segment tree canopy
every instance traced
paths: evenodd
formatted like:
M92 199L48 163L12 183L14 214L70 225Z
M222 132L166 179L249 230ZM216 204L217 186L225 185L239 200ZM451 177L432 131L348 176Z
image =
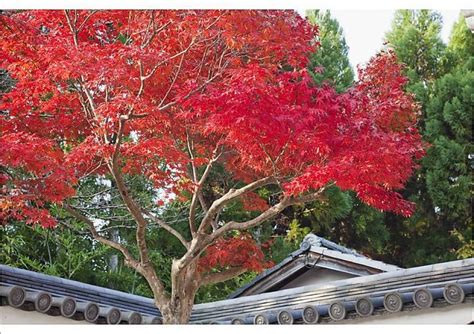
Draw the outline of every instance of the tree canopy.
M406 80L393 52L377 54L359 73L359 81L342 94L329 85L316 86L305 69L308 54L315 49L313 27L293 11L67 11L22 11L0 16L0 65L14 81L14 87L2 95L0 127L0 202L2 222L24 221L49 227L64 219L73 219L87 226L93 238L121 253L127 265L145 277L167 324L188 321L196 291L202 286L226 280L249 270L259 270L266 264L261 250L244 231L268 221L290 206L324 199L326 192L334 186L354 192L360 200L378 209L408 216L415 208L398 193L417 166L415 161L423 156L423 145L417 127L418 107L412 95L405 92ZM169 233L182 250L170 263L170 292L165 287L163 273L157 271L152 261L149 240L156 229ZM118 199L123 207L123 220L135 233L136 244L122 242L105 229L112 219L102 217L96 202L111 202ZM167 204L188 202L186 225L173 225L163 211ZM209 175L219 167L225 172L225 186L208 199L203 191L210 181ZM237 200L254 213L251 217L226 217L225 210ZM81 189L93 182L114 190L116 195L96 193L91 196L80 195ZM274 199L269 203L261 199L257 191L263 187L270 189ZM144 183L139 188L131 186L138 178Z

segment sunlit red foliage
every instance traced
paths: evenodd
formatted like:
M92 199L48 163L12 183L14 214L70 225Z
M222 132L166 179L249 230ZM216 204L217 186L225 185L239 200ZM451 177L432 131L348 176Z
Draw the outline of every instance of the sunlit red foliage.
M233 74L256 65L276 72L282 66L304 66L306 53L313 49L309 43L314 30L295 13L290 11L99 11L91 15L91 11L35 11L7 12L0 16L0 68L7 69L16 82L14 89L2 96L0 109L5 111L0 119L1 151L1 165L7 168L22 168L31 174L29 178L16 178L1 171L2 221L6 221L8 217L42 222L49 227L54 219L49 216L46 222L43 210L37 220L31 215L49 201L59 201L71 195L76 179L89 175L108 173L106 162L112 155L120 116L132 115L124 128L124 137L128 137L132 130L138 139L124 142L119 149L124 173L145 175L158 187L164 187L175 192L190 189L186 169L189 158L182 145L186 138L186 130L196 137L197 163L205 163L213 147L215 137L205 136L189 124L178 121L176 116L183 111L180 102L192 95L207 95L205 88L209 85L219 86ZM45 169L40 173L37 164L43 156L47 160ZM18 161L20 156L25 156L25 162ZM15 136L24 136L14 141Z
M16 82L14 88L2 96L0 124L0 196L2 222L14 219L51 226L55 223L46 210L51 203L61 203L74 194L77 180L86 176L109 174L111 161L116 160L122 173L144 175L158 188L163 188L183 199L198 186L189 174L189 163L201 168L212 160L216 150L222 153L219 161L236 181L251 182L266 176L274 176L286 195L297 196L333 183L345 190L353 190L365 202L379 209L409 215L414 208L395 191L402 188L416 166L415 159L421 157L423 151L420 137L416 129L417 107L411 95L404 92L405 79L392 52L378 54L359 74L360 81L345 93L339 95L330 86L315 87L305 69L307 55L317 47L311 44L315 30L293 11L70 11L23 11L0 16L0 68L6 69ZM223 239L213 246L220 250L246 246L248 251L253 249L244 237L235 239ZM251 193L241 199L249 210L266 210L266 205ZM213 265L224 265L222 258L232 262L231 252L215 255L210 247L207 261ZM190 141L195 156L188 155Z
M270 70L258 67L237 72L227 83L227 89L217 88L207 96L196 96L184 103L189 107L181 113L181 117L192 119L203 133L218 136L225 145L233 148L234 155L229 158L228 168L248 182L258 177L277 175L281 177L286 192L295 195L320 188L332 181L343 190L354 190L363 201L382 210L388 210L408 216L413 210L412 204L403 200L399 194L393 191L401 188L415 167L414 158L420 158L423 153L420 137L416 129L417 107L412 96L403 91L406 80L402 75L394 54L389 52L378 55L359 73L360 81L346 93L338 94L330 87L314 87L308 74L303 70L284 73L276 76Z
M74 193L72 186L74 179L69 171L61 166L65 155L48 139L42 139L35 135L22 132L6 133L0 137L0 167L5 166L16 169L15 173L0 170L0 222L6 225L8 217L20 220L25 220L27 224L39 223L46 227L55 226L55 221L43 206L51 202L58 203Z

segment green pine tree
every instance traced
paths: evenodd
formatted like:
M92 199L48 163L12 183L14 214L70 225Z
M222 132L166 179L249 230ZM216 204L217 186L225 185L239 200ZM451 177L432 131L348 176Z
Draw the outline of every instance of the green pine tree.
M472 145L473 73L472 60L473 34L467 29L463 16L454 26L449 44L446 49L440 40L441 18L435 11L406 11L397 11L392 31L387 34L391 46L407 66L406 70L410 80L408 89L415 93L423 111L423 117L420 123L420 131L430 146L425 157L421 162L421 167L410 181L402 194L417 204L417 210L411 218L405 219L388 214L385 219L390 230L390 241L386 256L404 266L411 266L446 261L473 255L470 221L472 214ZM426 52L417 52L421 45Z
M450 53L451 67L455 67L460 64L465 63L468 59L474 55L474 41L473 34L467 26L464 15L460 14L457 22L453 26L449 42L446 50Z
M405 73L409 79L409 84L407 90L414 93L417 99L424 105L428 99L428 87L434 80L442 75L444 71L443 66L445 45L441 39L442 17L440 13L432 10L396 10L391 29L386 35L386 39L389 47L393 48L399 60L406 65ZM423 121L419 124L423 127Z
M472 133L474 102L474 36L468 28L462 15L454 26L448 48L452 58L456 60L453 64L453 69L436 81L430 100L427 106L425 138L432 144L423 163L426 168L426 188L436 210L438 219L461 244L459 248L470 247L470 251L459 257L474 256L472 237L472 196L473 192L474 146L472 142Z
M437 78L440 68L438 65L442 57L445 46L440 35L442 27L442 16L438 12L430 10L397 10L394 17L391 30L385 35L389 46L393 47L397 56L407 67L407 73L411 82L418 81L428 81Z
M311 10L306 13L308 19L313 25L317 25L319 30L319 35L316 40L320 43L318 50L310 56L308 70L314 81L318 84L322 84L327 82L335 87L338 92L345 91L353 83L354 77L354 73L350 65L348 54L349 49L344 38L343 30L336 19L331 17L330 11Z

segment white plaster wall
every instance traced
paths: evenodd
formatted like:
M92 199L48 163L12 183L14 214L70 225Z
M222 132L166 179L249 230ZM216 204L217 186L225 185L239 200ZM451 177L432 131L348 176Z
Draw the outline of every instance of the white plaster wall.
M473 302L467 302L462 304L443 307L434 307L422 310L404 311L391 314L386 313L365 318L359 318L351 320L345 320L339 324L421 324L467 324L473 321ZM339 322L333 322L330 324L336 324Z
M355 277L354 275L349 274L326 269L322 268L312 268L292 281L281 288L279 290L287 289L322 283L329 283L334 281L339 280Z
M15 308L8 306L0 306L0 324L79 324L83 325L89 323L85 321L78 321L60 316L52 316L35 311L26 311Z

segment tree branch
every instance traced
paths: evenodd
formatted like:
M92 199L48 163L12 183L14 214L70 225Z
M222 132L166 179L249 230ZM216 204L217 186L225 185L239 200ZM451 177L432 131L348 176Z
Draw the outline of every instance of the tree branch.
M139 90L137 94L137 98L138 100L141 96L144 90L144 84L146 79L144 75L144 70L143 65L140 59L138 62L139 68L140 82L140 86Z
M67 23L73 35L73 41L76 48L77 49L78 47L77 30L75 26L76 21L73 24L69 15L69 10L64 10L65 15L66 17Z
M207 213L204 218L199 228L198 233L204 232L206 228L210 225L214 218L220 211L224 205L237 198L249 192L259 188L263 186L271 184L274 184L278 181L273 176L269 176L258 180L251 183L241 188L237 189L230 189L225 195L213 202Z
M190 231L194 239L196 233L195 218L196 207L198 198L198 194L199 190L197 188L198 187L197 182L197 170L194 162L194 158L193 147L189 133L186 128L186 144L190 159L191 171L191 176L196 188L194 192L191 200L189 212L189 219L188 217Z
M137 246L139 250L141 263L145 265L150 265L148 250L146 242L146 227L148 223L141 213L141 209L131 196L125 183L120 169L118 160L125 124L132 112L131 109L128 115L121 115L119 119L119 126L114 151L110 162L108 166L111 173L116 182L120 195L128 210L131 213L137 224L136 235Z
M217 72L217 73L207 80L203 82L200 86L190 91L182 98L181 97L181 101L187 99L192 95L202 89L207 85L210 83L215 79L221 75L221 72ZM178 103L178 99L170 102L165 105L164 105L157 109L161 111L168 109Z
M116 141L113 154L112 157L112 163L115 165L119 164L118 163L118 158L120 150L120 146L122 141L123 134L125 126L125 123L127 119L121 116L119 120L119 129L118 129Z
M210 235L205 233L206 229L211 225L224 205L248 192L252 191L260 187L270 184L274 184L278 181L273 176L269 176L258 180L243 187L238 189L230 189L224 196L213 202L207 213L201 223L198 230L195 235L187 252L176 263L176 267L178 272L198 258L202 252L218 238L228 231L229 227L224 230L227 225L216 230ZM289 205L287 203L289 199L285 199L273 207L272 207L259 216L259 220L254 223L255 226L276 215Z
M277 204L271 207L262 213L258 216L252 219L245 222L239 222L231 221L215 232L210 236L212 241L213 241L230 231L237 230L239 231L246 230L259 225L265 221L275 216L281 212L287 207L297 204L301 204L314 201L320 199L322 196L322 194L327 187L322 187L316 192L301 196L295 197L286 196Z
M201 231L197 232L198 239L192 241L194 241L186 254L179 260L179 267L183 268L201 255L204 250L219 238L228 232L235 230L236 231L246 230L259 225L281 213L286 208L295 204L300 204L313 201L322 198L322 192L328 187L322 187L316 192L298 197L285 196L280 202L266 210L258 216L245 222L238 222L232 221L226 224L209 235L205 234ZM265 178L255 182L247 186L247 189L258 188L254 184L257 182L260 184L265 184L274 183ZM213 205L220 200L221 200L229 194L236 193L235 189L234 192L229 192L220 199L214 202ZM212 207L209 211L211 212ZM203 225L202 223L200 229Z
M200 280L200 286L202 286L224 282L228 280L238 276L248 271L246 268L240 267L232 267L228 269L220 272L210 273L203 276Z
M63 208L75 218L87 224L94 239L121 252L125 259L125 264L143 275L153 292L156 299L161 305L166 304L169 300L165 288L163 284L157 275L155 270L151 264L137 261L132 255L128 249L121 244L108 239L99 235L92 221L70 205L63 204Z
M153 22L153 32L149 39L143 44L142 43L141 49L143 49L145 48L151 43L155 36L171 24L171 20L164 24L164 25L157 29L155 27Z
M172 60L173 59L178 57L189 51L189 50L195 43L196 39L194 38L193 38L188 46L184 49L170 57L155 64L149 73L143 76L144 80L149 79L156 71L160 66Z
M183 53L181 56L175 75L174 75L169 87L163 98L162 98L160 103L158 106L158 108L160 108L166 100L174 85L181 71L183 62L185 57L186 53Z
M183 245L186 249L189 249L189 244L182 235L168 224L163 221L148 211L144 209L142 209L142 211L146 216L151 218L156 224L164 229L177 238Z
M143 216L140 208L130 195L126 186L124 180L117 162L112 160L111 164L109 164L109 169L116 182L118 189L123 201L134 218L137 224L136 237L138 247L142 264L148 264L149 262L148 249L147 249L145 233L146 231L147 221Z
M200 179L198 180L197 170L193 162L194 156L190 142L188 131L187 134L187 144L191 160L192 171L195 187L192 198L189 213L189 224L191 232L194 238L196 232L195 221L196 209L198 200L205 214L207 214L208 208L205 202L204 197L201 190L203 185L207 178L214 163L218 160L222 153L218 153L219 144L218 143L213 151L212 156L207 165Z
M125 256L126 264L135 269L137 269L139 263L132 255L126 247L121 244L108 239L99 235L95 227L93 222L91 220L76 209L71 206L67 204L63 204L63 208L72 216L78 220L88 225L88 227L94 239L95 239L102 243L119 251Z
M78 32L82 29L85 24L91 17L93 15L97 12L99 11L97 10L92 10L85 18L82 23L81 23L77 29Z

